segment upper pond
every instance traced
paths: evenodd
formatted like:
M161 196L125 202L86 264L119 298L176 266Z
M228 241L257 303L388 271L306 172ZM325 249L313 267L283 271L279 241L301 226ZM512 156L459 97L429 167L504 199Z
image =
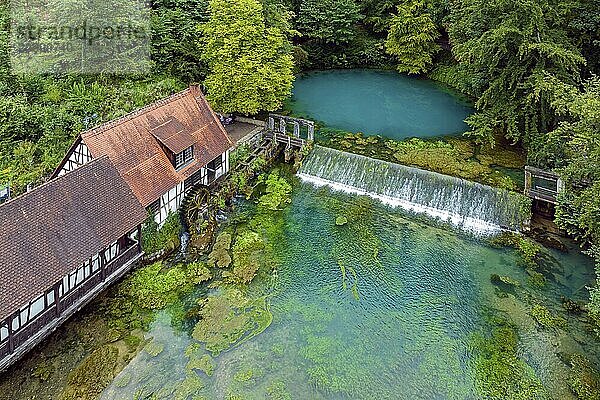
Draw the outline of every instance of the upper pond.
M367 135L380 135L395 139L404 139L410 137L430 137L463 133L469 129L463 120L474 111L469 104L434 82L429 80L414 78L391 71L367 70L342 70L322 71L301 75L294 84L293 96L289 104L292 112L297 115L323 122L329 127L354 132L362 132Z

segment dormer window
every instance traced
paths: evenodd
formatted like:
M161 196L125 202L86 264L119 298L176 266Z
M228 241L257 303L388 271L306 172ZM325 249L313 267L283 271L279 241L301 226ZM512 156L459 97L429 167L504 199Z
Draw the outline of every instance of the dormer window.
M179 153L175 154L175 168L178 169L182 168L193 160L193 146L190 146L183 151Z

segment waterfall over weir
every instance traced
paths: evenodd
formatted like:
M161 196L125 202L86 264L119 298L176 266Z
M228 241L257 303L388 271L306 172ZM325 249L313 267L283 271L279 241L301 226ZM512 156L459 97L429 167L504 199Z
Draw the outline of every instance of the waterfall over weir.
M462 229L480 235L488 235L504 230L518 230L527 222L528 214L522 206L528 200L520 194L437 173L383 161L319 146L315 146L298 173L299 178L316 186L327 186L333 189L359 195L367 195L393 207L400 207L408 211L426 214L437 219L449 222Z

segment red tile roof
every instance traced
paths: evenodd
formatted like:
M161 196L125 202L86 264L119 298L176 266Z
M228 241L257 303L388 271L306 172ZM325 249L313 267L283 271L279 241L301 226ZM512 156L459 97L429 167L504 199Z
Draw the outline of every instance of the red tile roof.
M187 178L231 147L233 143L197 86L192 86L188 89L115 120L85 132L81 136L94 158L107 155L145 208L170 189ZM194 160L181 170L175 170L162 145L176 154L191 146L194 146Z
M52 180L30 192L0 206L0 220L2 224L0 231L0 320L35 298L95 254L127 233L145 220L147 214L107 157L102 157L62 176Z

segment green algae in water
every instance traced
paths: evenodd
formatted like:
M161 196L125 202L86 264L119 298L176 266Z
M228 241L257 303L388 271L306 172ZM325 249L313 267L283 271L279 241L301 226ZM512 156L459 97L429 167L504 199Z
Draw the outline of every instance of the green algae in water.
M205 345L207 350L216 355L234 345L250 339L263 331L271 324L272 316L268 309L264 298L253 300L248 299L239 291L235 289L227 289L219 294L210 296L203 302L200 314L200 320L196 325L192 333L192 337Z
M188 332L176 330L168 319L157 318L148 334L169 345L155 358L142 353L124 370L132 376L125 388L109 387L102 398L130 398L137 390L143 395L157 394L170 397L192 384L186 351L191 344L198 360L208 351L214 353L212 376L199 372L205 386L195 389L195 395L210 398L268 399L273 398L349 399L420 398L480 398L497 390L481 384L480 350L474 348L473 337L491 338L493 329L481 311L501 301L521 302L516 296L534 297L546 305L545 297L560 303L560 294L579 300L579 287L592 282L593 267L563 254L559 260L570 267L569 287L550 281L541 289L519 284L506 299L497 299L491 278L493 274L526 283L528 273L518 262L520 257L515 250L494 248L446 230L437 228L385 208L369 199L343 196L301 185L296 187L291 206L274 214L257 214L252 205L240 204L240 213L247 213L242 227L262 235L267 253L276 257L277 275L261 272L249 284L237 289L226 287L209 293L208 298L212 305L196 327L195 340ZM527 357L509 347L498 359L502 367L514 362L532 384L522 382L511 374L506 375L520 394L532 394L529 388L550 387L553 380L561 379L547 370L545 360L555 360L554 348L539 345L554 340L553 330L540 330L528 313L533 305L522 303L523 317L531 322L531 331L520 325L516 339ZM348 216L348 223L341 228L333 223L338 215ZM595 364L597 352L587 355ZM533 337L534 345L524 340ZM351 289L356 287L358 301Z

